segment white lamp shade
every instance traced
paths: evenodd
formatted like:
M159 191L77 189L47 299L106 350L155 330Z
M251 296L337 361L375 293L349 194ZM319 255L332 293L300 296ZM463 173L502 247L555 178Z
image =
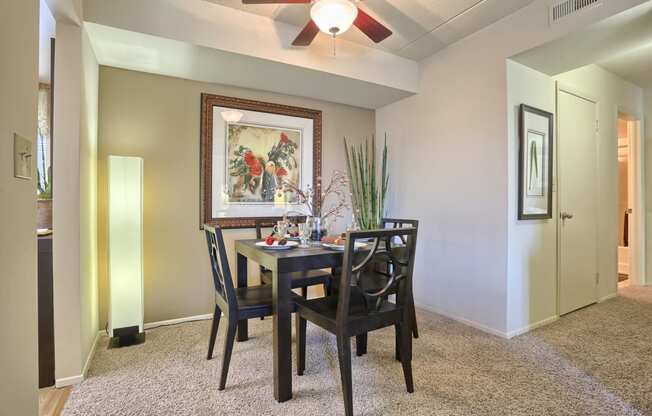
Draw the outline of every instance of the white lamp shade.
M225 110L220 113L223 119L227 122L232 123L236 123L241 120L244 114L242 112L235 110Z
M348 0L319 0L311 7L311 17L322 32L332 35L338 35L345 32L350 28L357 16L358 12L357 8L354 3Z
M109 290L110 297L109 308L109 325L110 335L114 337L114 330L138 326L139 332L143 332L144 309L143 280L143 159L138 157L108 156L108 238Z

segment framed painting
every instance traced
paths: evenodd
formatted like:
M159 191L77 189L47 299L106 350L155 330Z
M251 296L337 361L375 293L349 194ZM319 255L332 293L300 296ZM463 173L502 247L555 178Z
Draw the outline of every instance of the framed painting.
M520 131L519 144L519 171L518 220L539 219L552 219L552 187L553 165L553 114L539 109L522 104L519 110Z
M201 94L201 118L200 227L204 224L218 225L223 228L254 228L256 219L272 219L279 218L289 211L303 211L295 194L283 185L289 182L304 190L309 185L318 190L321 173L321 139L322 111L210 94Z

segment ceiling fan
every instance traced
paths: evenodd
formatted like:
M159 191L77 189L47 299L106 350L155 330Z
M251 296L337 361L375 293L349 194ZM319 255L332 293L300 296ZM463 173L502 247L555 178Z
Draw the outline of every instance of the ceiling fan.
M244 4L312 4L310 13L312 18L295 39L291 45L298 46L309 46L320 30L334 37L346 32L353 24L373 41L379 43L391 35L392 31L356 6L357 0L242 0Z

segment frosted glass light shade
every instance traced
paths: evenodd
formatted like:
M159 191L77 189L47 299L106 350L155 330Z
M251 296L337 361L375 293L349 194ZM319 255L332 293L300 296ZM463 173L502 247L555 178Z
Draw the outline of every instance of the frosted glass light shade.
M225 110L221 112L221 114L222 118L227 122L231 123L235 123L239 122L242 118L244 114L242 112L235 110Z
M332 35L338 35L344 33L350 28L357 16L358 10L354 3L348 0L318 0L312 7L310 13L312 19L322 32Z
M110 336L115 336L114 330L138 326L138 332L143 333L144 308L143 279L143 159L138 157L108 156L108 239L109 289L110 296L109 307L109 328Z

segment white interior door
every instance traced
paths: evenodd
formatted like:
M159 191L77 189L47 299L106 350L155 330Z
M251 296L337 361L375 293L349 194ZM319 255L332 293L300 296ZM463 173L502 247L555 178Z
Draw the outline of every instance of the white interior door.
M597 154L598 150L597 131L597 103L561 89L558 92L558 126L559 190L560 235L559 266L559 304L560 314L568 313L597 301L597 283L598 279L597 264L597 220Z

